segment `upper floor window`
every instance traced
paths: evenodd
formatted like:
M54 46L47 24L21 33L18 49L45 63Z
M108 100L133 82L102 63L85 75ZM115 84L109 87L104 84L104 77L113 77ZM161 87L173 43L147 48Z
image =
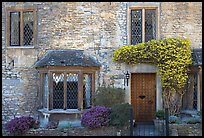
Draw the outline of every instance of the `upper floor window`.
M7 46L10 47L30 47L35 45L36 43L36 27L37 23L36 19L36 9L32 7L11 7L7 8Z
M131 35L130 41L131 45L135 45L139 43L146 42L153 39L157 40L158 26L157 28L158 23L157 14L157 9L155 8L139 8L135 9L131 9L130 14L131 14L130 19L131 17L131 22L130 26L131 26L130 36Z

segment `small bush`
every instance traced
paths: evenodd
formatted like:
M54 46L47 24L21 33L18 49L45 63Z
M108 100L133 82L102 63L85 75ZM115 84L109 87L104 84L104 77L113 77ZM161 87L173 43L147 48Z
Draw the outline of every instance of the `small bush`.
M35 119L29 116L23 116L21 117L17 117L13 119L6 124L6 130L11 134L15 135L19 135L24 133L34 126L36 121Z
M181 124L184 123L180 120L176 120L175 124Z
M46 127L48 129L56 129L58 126L58 122L57 122L52 121L48 123Z
M90 110L84 113L81 119L81 124L86 127L91 128L98 128L100 127L109 125L110 117L110 115L111 109L104 106L97 106L90 109Z
M165 114L164 110L158 110L156 113L156 117L159 119L164 119L165 115Z
M124 90L120 88L104 87L99 87L95 95L95 105L109 107L111 107L117 104L124 103L125 101L125 92Z
M131 105L127 103L123 103L125 104L119 104L112 107L111 110L110 119L111 117L110 124L110 125L118 127L122 127L128 125L130 118L130 111Z
M202 121L198 118L193 118L195 117L191 118L185 122L188 124L193 124L200 123Z
M178 117L176 116L169 116L169 123L174 123L178 122Z

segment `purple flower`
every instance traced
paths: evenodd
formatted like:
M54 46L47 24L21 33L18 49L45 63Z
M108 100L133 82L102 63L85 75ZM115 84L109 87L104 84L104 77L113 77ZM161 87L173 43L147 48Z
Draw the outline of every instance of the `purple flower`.
M35 119L29 116L20 116L22 117L17 117L13 119L6 124L6 130L12 134L21 134L30 129L34 125L35 121Z
M109 124L110 118L110 113L111 109L103 106L97 106L90 109L90 110L84 113L81 120L81 124L87 127L92 128L96 128L104 126L107 126Z

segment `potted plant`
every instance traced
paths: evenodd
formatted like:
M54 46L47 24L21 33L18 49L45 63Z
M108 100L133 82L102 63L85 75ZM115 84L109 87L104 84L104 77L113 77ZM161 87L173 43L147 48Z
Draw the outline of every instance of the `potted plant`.
M156 129L161 130L163 129L161 128L163 128L165 124L165 119L164 121L165 115L165 114L164 110L158 110L155 115L156 117L156 119L154 119L154 124Z

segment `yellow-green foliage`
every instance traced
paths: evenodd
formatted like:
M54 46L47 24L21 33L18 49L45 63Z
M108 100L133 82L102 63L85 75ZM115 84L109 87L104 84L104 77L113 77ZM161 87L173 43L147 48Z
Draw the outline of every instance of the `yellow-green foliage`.
M157 40L153 40L135 45L125 46L121 47L115 51L114 50L113 57L113 61L121 63L125 63L133 65L136 64L143 63L147 63L157 65L159 69L159 71L161 78L162 87L167 90L177 90L183 88L185 85L187 77L188 79L187 73L187 69L188 67L192 62L190 46L190 42L188 39L174 38L164 38L166 39L155 41Z

